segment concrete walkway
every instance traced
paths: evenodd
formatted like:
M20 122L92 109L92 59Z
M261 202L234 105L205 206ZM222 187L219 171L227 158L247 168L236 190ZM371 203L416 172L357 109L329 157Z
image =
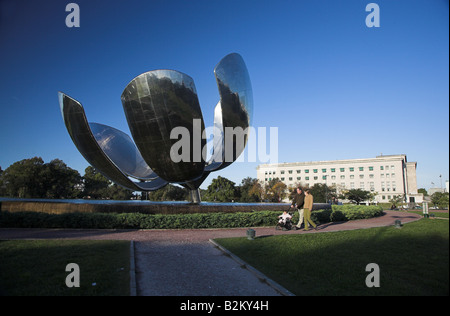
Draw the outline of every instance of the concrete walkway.
M146 230L102 230L80 229L27 229L1 228L0 233L0 240L21 239L81 239L104 240L132 240L132 265L131 274L133 294L140 296L157 296L161 295L188 296L262 296L290 295L291 293L248 265L244 262L216 246L209 239L235 237L245 237L248 228L224 229ZM395 220L401 220L402 224L420 219L420 215L398 211L385 211L384 215L376 218L335 223L322 224L317 231L279 231L272 227L259 227L253 228L256 232L256 237L285 234L309 234L387 226L394 225Z

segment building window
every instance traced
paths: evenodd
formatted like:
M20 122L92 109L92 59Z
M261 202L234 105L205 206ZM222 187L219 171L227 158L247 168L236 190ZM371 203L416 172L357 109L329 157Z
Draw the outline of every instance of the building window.
M352 168L351 166L349 169L350 172L353 172L354 170L353 166Z
M383 195L382 198L384 200L387 198Z
M380 170L384 170L384 167L382 166L380 166Z
M364 189L364 182L360 182L360 188L363 189Z
M374 178L374 174L369 174L369 178Z
M333 174L331 177L332 180L335 180L336 178L335 174L334 176Z
M309 177L305 177L305 180L309 180Z
M327 176L325 175L321 177L323 178L321 179L326 180L327 178Z
M294 171L290 170L288 172L289 174L293 174L291 173Z
M297 177L297 180L301 180L301 177Z
M283 177L281 177L281 181L284 181L286 179Z
M331 172L335 172L336 169L335 168L331 168Z
M318 177L316 176L314 176L314 180L318 180Z
M309 173L309 169L305 169L305 173Z
M350 179L354 179L354 175L350 175Z
M325 173L327 169L322 169L322 172Z
M284 174L286 172L283 170L282 169L281 174Z
M364 167L359 167L359 171L364 171Z
M373 166L369 166L369 171L373 171Z
M360 179L363 179L364 177L363 173L362 175L361 173L359 176Z
M341 175L340 178L341 179L345 179L345 175Z
M340 168L340 172L344 172L345 170L345 168Z
M298 175L300 172L301 174L301 170L296 170Z
M355 185L354 187L354 182L350 182L350 188L353 189L354 189Z
M289 181L292 181L293 178L291 177L289 177Z
M318 172L318 169L313 169L313 172L316 173Z

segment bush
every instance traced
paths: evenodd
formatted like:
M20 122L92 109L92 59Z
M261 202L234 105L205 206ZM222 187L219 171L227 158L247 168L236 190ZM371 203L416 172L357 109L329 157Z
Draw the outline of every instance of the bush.
M383 207L374 205L367 206L363 205L332 205L331 221L353 220L360 219L365 219L379 216L383 214Z
M175 214L166 215L160 214L126 213L74 213L50 214L39 212L14 212L2 211L0 215L0 227L35 228L75 228L98 229L187 229L210 228L233 228L244 227L275 226L281 211L261 211L226 213L209 213ZM376 217L382 214L382 208L377 206L343 205L333 205L332 209L312 211L311 218L315 223L323 223ZM298 212L294 212L293 223L298 221Z

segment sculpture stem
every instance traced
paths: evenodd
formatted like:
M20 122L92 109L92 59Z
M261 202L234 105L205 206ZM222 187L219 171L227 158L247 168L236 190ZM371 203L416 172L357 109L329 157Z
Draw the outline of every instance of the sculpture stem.
M200 204L201 200L200 193L199 189L192 189L194 190L190 190L191 202L193 204Z

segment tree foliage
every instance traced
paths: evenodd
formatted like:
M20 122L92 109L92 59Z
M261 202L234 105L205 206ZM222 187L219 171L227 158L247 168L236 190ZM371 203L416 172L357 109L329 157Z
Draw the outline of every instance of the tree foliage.
M217 178L213 179L211 183L208 187L203 198L203 199L207 201L224 202L231 202L235 200L237 194L234 182L224 177L218 176Z
M72 169L66 165L62 160L55 159L45 164L41 157L35 157L30 159L25 159L14 163L5 170L1 175L2 190L5 196L24 198L74 198L78 197L80 191L76 188L81 184L82 179L78 171Z
M373 196L372 196L371 192L364 190L357 188L359 189L351 189L343 193L344 197L344 198L349 200L353 203L357 204L358 205L362 202L364 201L371 200Z
M448 208L449 204L449 193L447 192L436 192L431 195L431 201L435 207L437 207L440 209Z

